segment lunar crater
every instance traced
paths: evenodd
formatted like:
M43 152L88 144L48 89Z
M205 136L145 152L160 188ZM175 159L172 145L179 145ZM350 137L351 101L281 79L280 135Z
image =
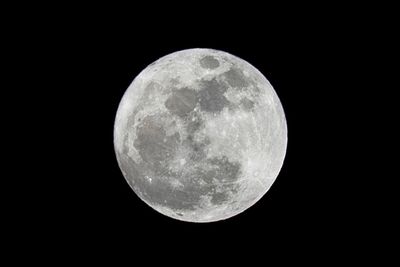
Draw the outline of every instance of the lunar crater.
M209 55L202 57L200 60L200 65L204 68L211 69L215 69L219 67L220 65L219 61L214 57L210 55Z

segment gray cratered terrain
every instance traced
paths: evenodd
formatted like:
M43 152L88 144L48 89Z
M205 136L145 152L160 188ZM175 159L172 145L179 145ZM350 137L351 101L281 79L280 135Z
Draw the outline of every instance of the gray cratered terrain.
M283 109L275 91L265 77L255 68L244 60L225 52L208 49L189 49L170 54L151 64L136 77L125 93L120 103L116 117L114 131L114 142L117 159L124 176L135 193L146 203L160 213L176 219L193 222L210 222L226 219L242 212L259 200L268 190L280 171L286 153L287 137L287 127Z

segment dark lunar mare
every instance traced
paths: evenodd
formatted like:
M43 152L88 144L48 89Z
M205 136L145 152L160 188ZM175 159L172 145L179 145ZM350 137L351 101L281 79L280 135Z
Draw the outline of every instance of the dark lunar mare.
M168 98L165 103L165 107L173 114L183 118L184 117L188 115L195 107L198 101L198 97L195 91L188 88L181 88L183 89L173 90L171 94Z
M154 175L151 183L146 179L144 173L151 173L145 164L139 164L132 160L129 156L123 154L119 155L121 167L126 170L127 180L135 192L142 198L150 204L155 204L163 206L166 206L175 210L195 210L195 205L200 200L197 196L192 194L184 189L182 190L175 190L168 181L168 176L161 177Z
M223 82L219 82L215 78L209 81L205 80L200 80L200 90L198 91L189 88L173 89L171 94L168 98L164 104L165 106L171 114L176 115L183 119L191 113L195 108L198 103L202 111L213 113L217 113L223 110L223 108L227 106L232 103L227 100L224 94L227 90L227 85Z
M214 114L222 111L225 107L234 105L223 96L229 86L241 88L249 85L242 72L236 68L232 68L223 74L226 81L219 81L215 78L208 80L199 81L200 91L189 88L174 88L164 104L170 114L161 114L157 116L148 116L142 119L136 129L136 139L133 143L143 162L137 163L127 155L127 138L124 139L125 147L122 154L118 154L122 169L126 170L127 179L132 187L142 198L150 203L168 207L174 210L195 210L198 206L202 196L210 196L212 204L220 205L229 200L229 193L236 194L239 186L236 182L241 174L241 166L239 162L232 162L225 156L218 158L207 159L205 149L211 141L207 137L201 141L195 140L195 134L204 127L204 122L199 114L194 109L198 105L201 111ZM177 173L170 170L171 159L174 159L180 146L184 146L189 152L186 165L195 167L188 172L181 171ZM187 135L182 141L178 132L170 136L166 135L163 117L172 115L183 122ZM219 62L210 55L199 60L202 67L211 69L219 67ZM243 99L240 104L246 111L253 108L254 104L250 99ZM184 186L180 187L174 186L172 182L175 178ZM129 117L128 122L130 127L134 119ZM155 86L150 84L151 90Z
M207 69L215 69L219 67L220 65L218 60L214 57L210 55L209 55L202 57L200 60L200 66Z
M200 83L201 90L198 92L198 96L201 110L208 112L215 113L222 111L225 106L228 106L229 102L224 95L228 88L225 83L217 81L215 78L209 81L203 79Z
M125 172L127 180L135 192L142 198L150 203L168 207L174 210L195 210L199 203L202 196L211 196L211 202L217 205L222 204L229 200L229 192L236 193L239 187L235 182L239 176L240 165L237 163L228 162L211 165L211 169L200 167L191 173L183 180L177 173L173 174L161 176L154 175L151 184L145 177L145 173L149 174L153 173L148 170L146 164L138 164L127 155L122 153L118 155L121 167ZM171 178L180 179L184 186L179 189L174 188L170 182ZM217 185L214 181L214 179L218 181L231 181L223 183L223 188L219 193L217 190ZM206 184L201 186L200 180L203 180ZM220 159L211 159L218 161Z
M231 67L228 71L223 74L226 80L229 85L235 88L243 88L248 86L249 84L248 80L240 69L236 67Z
M174 210L195 210L198 206L202 196L210 196L213 204L222 204L229 200L229 191L235 193L238 187L235 183L240 174L240 162L230 162L227 157L206 159L205 149L210 142L207 138L201 142L194 140L195 133L205 126L199 115L192 111L188 112L188 104L179 104L179 108L171 107L173 114L177 115L180 120L184 120L185 129L188 137L182 141L178 132L168 137L163 124L163 117L170 115L150 116L143 118L136 129L136 139L133 144L144 162L138 163L131 159L127 154L127 138L124 139L124 152L118 155L121 167L126 173L128 182L139 196L150 203L168 207ZM186 172L186 176L182 176L183 171L176 173L169 169L172 160L176 155L179 146L185 146L189 153L188 166L198 166L190 172ZM180 101L188 103L186 99L190 99L191 93L185 90L175 94L173 101ZM171 181L176 178L184 187L174 187ZM219 191L216 182L225 183ZM146 177L151 177L151 182Z

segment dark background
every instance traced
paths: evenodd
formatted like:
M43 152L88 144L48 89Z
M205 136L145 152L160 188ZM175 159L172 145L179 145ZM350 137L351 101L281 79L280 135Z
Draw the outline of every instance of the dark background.
M320 149L329 149L322 138L326 121L330 119L330 114L320 114L326 96L327 84L323 81L324 71L319 64L320 60L313 50L320 45L301 33L294 35L269 32L267 28L257 35L245 29L237 28L225 32L196 29L172 29L175 33L152 30L142 34L134 31L130 33L99 30L89 33L72 53L78 52L76 63L71 65L72 73L78 77L63 96L70 99L61 114L68 122L61 126L61 131L69 133L64 141L70 157L60 168L64 169L62 186L70 189L60 188L62 198L56 196L61 202L54 207L59 215L60 225L96 239L107 237L121 239L133 242L157 242L159 246L171 247L170 240L177 240L177 245L186 247L198 242L210 247L236 247L238 241L246 247L258 240L277 241L286 247L289 239L299 246L304 239L316 238L317 243L324 235L332 236L332 204L334 200L329 198L331 184L325 181L334 178L332 172L324 169L324 158L320 153ZM194 224L177 221L157 213L141 201L128 186L118 167L113 148L113 124L119 102L125 90L140 71L158 58L178 50L198 47L220 49L245 59L264 73L274 87L281 100L287 117L288 131L288 151L283 168L276 182L265 196L256 204L245 212L228 220L209 224Z
M25 88L22 102L27 109L20 112L27 120L22 127L29 130L29 162L14 168L20 172L28 171L13 198L18 208L13 209L12 224L19 230L12 230L14 246L24 243L45 253L50 252L68 259L76 254L91 255L107 254L112 249L128 251L128 256L137 257L150 253L149 261L155 260L163 251L171 262L180 262L182 255L192 257L192 261L200 261L214 257L237 259L277 258L282 262L295 259L317 260L316 254L329 261L336 259L338 254L354 254L353 243L360 241L361 231L357 222L351 219L363 208L349 193L352 183L348 177L357 177L353 171L343 171L353 164L349 158L353 152L343 149L345 143L358 138L348 127L353 125L358 113L350 114L344 111L354 107L351 97L357 90L350 78L358 74L351 69L359 47L351 40L360 33L357 24L340 24L348 15L342 12L340 18L328 7L314 13L306 6L285 11L280 15L261 6L238 7L235 12L225 9L203 9L199 7L181 7L184 11L154 13L152 8L135 7L120 13L104 6L99 10L93 7L87 8L66 9L58 7L44 16L37 16L18 25L13 33L18 59L14 60L15 68L22 69L25 83L19 79L13 84ZM227 220L212 223L198 224L178 221L159 214L139 199L127 184L118 166L113 147L113 125L120 98L138 73L152 62L169 53L188 48L210 48L222 50L244 59L261 71L270 82L279 96L285 112L288 128L288 144L286 158L278 178L265 196L246 211Z

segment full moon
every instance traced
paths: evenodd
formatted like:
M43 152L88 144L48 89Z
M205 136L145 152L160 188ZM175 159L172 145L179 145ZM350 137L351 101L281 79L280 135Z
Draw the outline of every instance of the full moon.
M210 49L187 49L164 56L148 66L136 77L126 91L120 102L116 116L114 128L114 147L119 166L127 182L140 199L160 213L175 219L191 222L210 222L227 219L240 213L252 206L267 192L278 175L285 157L287 142L287 127L284 112L279 98L268 80L254 67L244 60L226 52Z

